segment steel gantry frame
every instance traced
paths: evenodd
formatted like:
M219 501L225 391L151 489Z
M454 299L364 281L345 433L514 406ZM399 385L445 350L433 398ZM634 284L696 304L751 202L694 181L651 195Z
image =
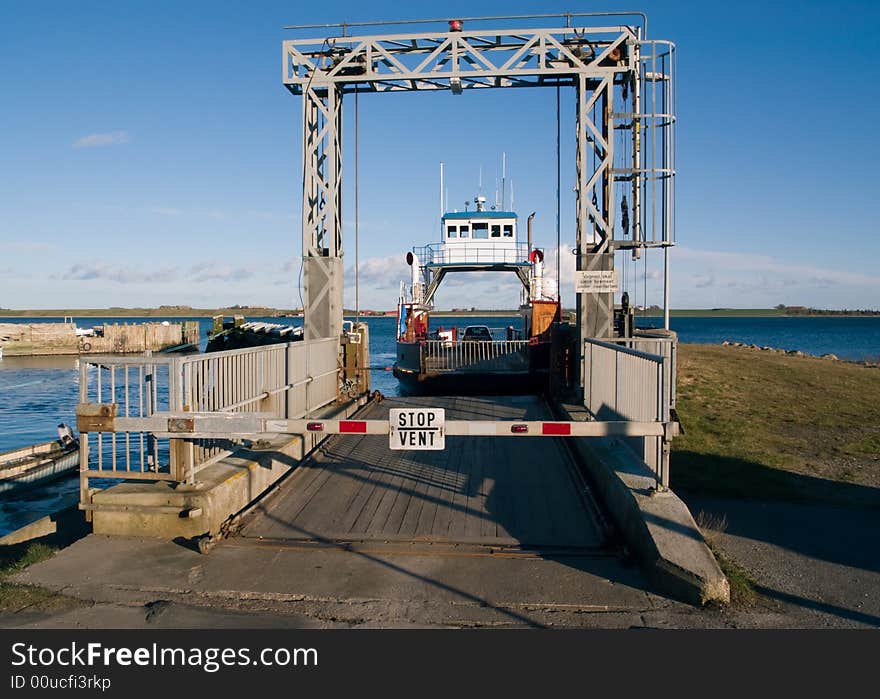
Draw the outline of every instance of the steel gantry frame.
M664 247L664 277L668 276L668 246L674 244L673 221L673 108L672 79L674 44L644 38L642 28L627 26L574 27L571 22L588 13L563 15L566 27L462 30L460 23L450 23L448 30L376 35L349 35L352 25L341 25L341 36L283 41L283 83L292 93L303 96L303 209L302 216L305 334L307 340L340 335L342 323L342 107L344 95L353 92L383 92L449 90L456 94L480 88L571 86L576 90L576 197L576 267L579 272L614 271L614 250L631 249L635 258L647 247ZM581 339L613 335L614 292L604 289L579 294L578 317ZM616 201L615 183L623 183L630 203ZM664 279L664 305L668 316L668 279ZM615 140L626 143L615 155ZM623 218L615 222L619 207Z
M199 358L85 358L81 370L77 425L80 432L80 507L85 510L127 511L133 506L93 502L90 478L177 482L198 489L197 472L231 455L243 439L285 434L312 435L303 444L317 445L319 436L334 434L392 434L397 427L389 420L325 419L319 411L336 404L330 415L344 414L338 404L367 393L359 371L369 366L368 353L348 353L353 346L369 347L366 325L341 337L343 325L343 248L342 167L343 99L352 92L448 90L456 94L483 88L568 86L576 93L576 268L584 281L577 300L585 413L566 421L449 420L439 429L451 436L562 437L614 437L626 440L655 472L658 490L669 483L669 442L675 435L675 340L660 334L622 340L613 337L614 291L603 285L613 269L616 250L639 256L649 248L662 248L664 255L664 303L668 318L668 248L674 244L674 47L670 42L646 39L646 29L630 26L574 27L571 22L592 13L571 13L562 28L516 28L463 30L461 21L450 22L447 31L351 36L343 24L341 36L283 42L283 83L303 100L303 198L304 342L218 352ZM138 511L182 515L175 505L148 505ZM167 446L168 469L160 468L158 438ZM97 469L90 467L90 434L94 436ZM550 19L546 16L490 18L499 20ZM163 399L157 385L159 375L167 377ZM129 381L129 363L137 367L137 379ZM201 508L188 508L183 515L201 516Z

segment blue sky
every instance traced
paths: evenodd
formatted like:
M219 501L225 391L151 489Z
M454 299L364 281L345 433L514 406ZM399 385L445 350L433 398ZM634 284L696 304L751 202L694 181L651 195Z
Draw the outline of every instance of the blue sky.
M300 101L280 85L281 44L286 24L616 8L600 3L574 3L550 8L528 2L410 3L404 12L393 2L354 3L222 2L33 3L8 0L0 12L0 308L101 307L181 303L196 306L232 304L299 305L300 207ZM876 3L740 2L731 7L708 3L644 2L652 35L678 44L677 241L672 257L672 300L675 307L766 307L780 303L832 307L880 307L880 230L874 210L880 142L876 128L880 10ZM536 211L537 243L555 247L555 96L551 90L496 90L480 92L362 96L360 104L360 160L361 307L391 308L399 280L407 277L404 252L437 238L438 163L445 161L451 208L475 195L480 166L491 191L505 151L520 214ZM447 283L437 298L439 306L510 306L517 298L515 279L499 283L496 276ZM563 94L563 246L574 242L573 94ZM346 270L354 270L352 99L347 100ZM647 257L647 302L660 303L659 255ZM573 302L568 265L562 265L566 304Z

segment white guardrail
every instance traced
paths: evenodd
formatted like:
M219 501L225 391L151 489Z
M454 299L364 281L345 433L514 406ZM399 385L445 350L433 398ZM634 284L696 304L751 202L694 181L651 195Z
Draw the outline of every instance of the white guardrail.
M675 373L676 343L673 338L638 337L607 340L587 339L584 345L583 366L584 388L584 404L595 421L617 421L652 422L665 425L670 424L675 398ZM654 471L659 483L664 487L669 487L669 442L667 437L644 436L628 442ZM653 349L658 353L642 351L641 347Z
M677 368L677 338L673 336L658 336L647 335L625 338L594 338L594 341L605 343L651 355L662 357L665 361L664 365L665 371L664 379L668 392L669 407L673 410L676 406L676 383L675 379Z
M166 413L258 414L279 419L303 418L336 399L338 388L338 339L331 338L308 342L296 342L194 355L85 356L80 359L79 405L81 494L87 498L89 479L108 478L194 482L196 471L226 456L236 447L237 439L215 435L202 439L172 439L149 428L149 417Z

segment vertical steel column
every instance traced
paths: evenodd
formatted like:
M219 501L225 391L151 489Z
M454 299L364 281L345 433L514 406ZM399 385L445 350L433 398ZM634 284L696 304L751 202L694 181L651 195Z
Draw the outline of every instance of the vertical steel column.
M323 88L310 88L303 90L303 196L302 227L304 328L305 340L339 336L342 330L343 294L342 263L342 143L342 93L339 87L333 85Z
M577 90L577 267L577 271L610 271L614 269L613 248L614 200L613 159L613 101L614 94L613 77L609 75L601 79L588 98L591 87L587 77L581 73L578 77ZM614 292L600 293L583 293L578 295L578 323L580 330L580 346L584 348L584 342L587 338L611 336L613 329ZM599 158L595 170L588 174L587 164L588 145ZM589 112L598 102L600 115L600 124L594 123ZM596 205L592 202L595 193Z
M670 285L669 281L670 267L669 246L663 248L664 261L663 286L663 307L664 329L670 331Z

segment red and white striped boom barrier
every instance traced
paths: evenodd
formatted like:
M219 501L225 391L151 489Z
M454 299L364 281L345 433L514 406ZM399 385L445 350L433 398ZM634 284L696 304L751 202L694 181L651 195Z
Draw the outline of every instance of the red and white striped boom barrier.
M365 435L389 435L393 429L389 419L351 420L281 419L253 414L237 414L157 413L149 417L128 418L115 416L87 431L104 432L151 432L160 437L181 438L215 438L245 436L264 434L295 434L318 433L328 435L344 434ZM667 425L661 422L605 421L492 421L446 420L439 429L446 436L575 437L628 436L664 436L667 432Z

